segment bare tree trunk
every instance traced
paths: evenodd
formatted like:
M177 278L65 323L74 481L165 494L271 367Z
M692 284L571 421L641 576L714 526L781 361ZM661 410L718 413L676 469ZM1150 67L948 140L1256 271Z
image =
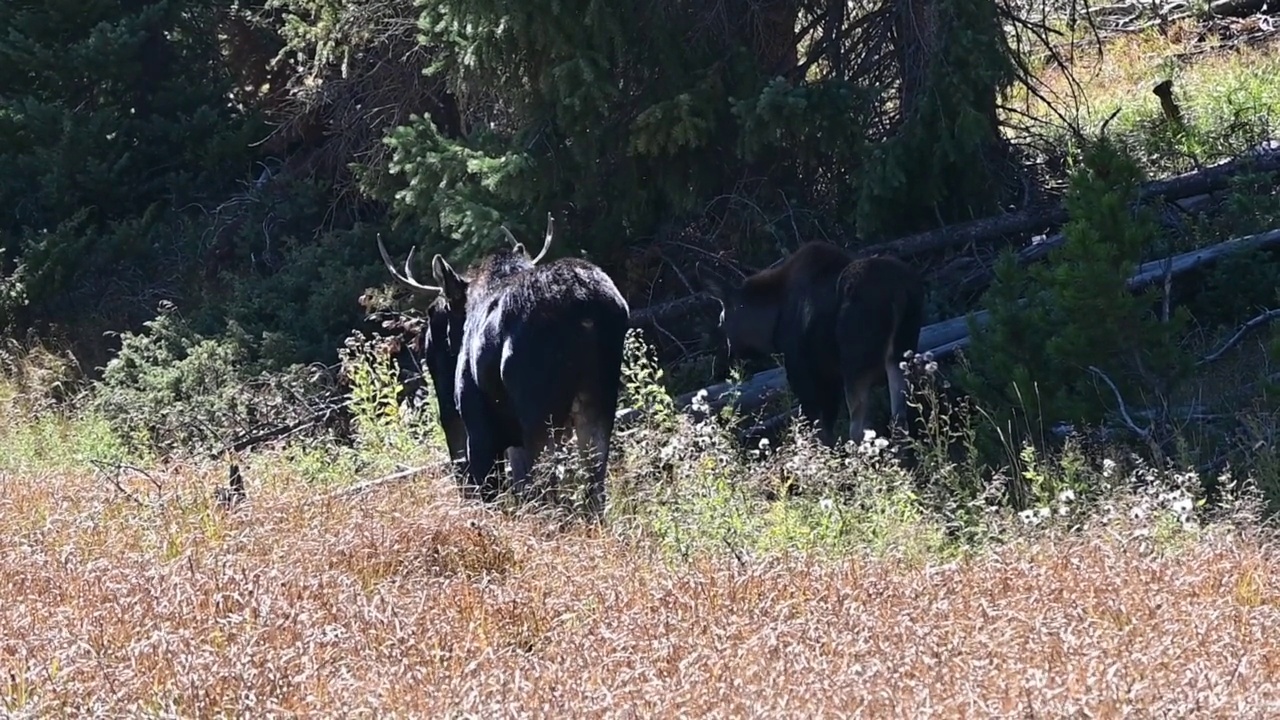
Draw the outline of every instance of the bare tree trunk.
M901 132L907 133L917 158L932 144L973 143L973 161L983 164L980 176L968 171L968 179L933 178L927 182L937 194L939 221L952 222L985 214L1005 200L1007 181L1014 166L999 131L998 109L999 73L990 72L984 65L994 68L1005 61L1000 58L1000 26L993 9L981 6L996 0L892 0L895 53L898 68ZM956 138L964 126L958 119L965 112L978 112L988 123L981 137ZM969 55L969 42L961 33L992 37L991 53ZM949 173L944 162L934 163L934 172ZM953 186L957 182L986 186L964 189Z
M754 53L769 76L787 75L798 63L796 28L800 6L798 0L749 0L746 4L750 13L749 40Z
M936 19L937 13L936 0L896 0L894 8L894 37L899 76L899 114L904 123L915 116L927 87L929 67L937 46Z

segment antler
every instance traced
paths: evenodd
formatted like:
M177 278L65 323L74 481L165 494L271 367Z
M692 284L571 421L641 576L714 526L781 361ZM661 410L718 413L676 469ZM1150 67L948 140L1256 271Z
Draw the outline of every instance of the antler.
M524 252L524 248L523 246L504 225L498 227L511 243L513 252L517 253Z
M412 249L405 263L405 275L401 275L395 268L383 243L380 233L377 233L377 243L384 263L392 275L399 281L418 290L429 293L442 293L443 289L436 286L425 285L415 280L410 269L410 263L413 253Z
M534 266L545 257L548 251L552 241L554 232L554 222L552 214L548 212L547 219L547 228L544 241L544 245L537 257L533 259Z

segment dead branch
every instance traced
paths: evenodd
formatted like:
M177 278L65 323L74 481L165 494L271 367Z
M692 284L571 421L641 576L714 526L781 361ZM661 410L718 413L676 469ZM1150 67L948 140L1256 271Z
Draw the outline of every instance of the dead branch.
M1235 334L1217 349L1197 362L1198 366L1209 364L1222 358L1226 352L1239 343L1247 333L1280 317L1280 309L1272 309L1249 320L1240 327Z
M96 473L102 478L106 480L124 497L139 507L147 507L145 503L132 493L127 490L119 481L119 476L123 470L123 465L117 465L113 472L109 472L101 463L95 460L90 460L90 463L95 466Z
M336 405L316 412L305 418L289 424L272 428L240 439L213 453L215 457L228 452L233 453L242 451L261 443L281 439L308 429L320 423L333 412L348 404L349 401L342 401Z
M309 502L322 502L340 499L349 499L363 494L371 490L385 486L409 480L426 471L447 466L448 462L438 462L430 464L407 469L374 479L366 481L320 496L312 498Z
M1091 364L1087 369L1093 374L1098 377L1111 389L1118 404L1118 411L1122 420L1128 428L1141 438L1147 441L1151 441L1151 429L1139 427L1133 420L1129 413L1122 396L1114 382L1102 371Z

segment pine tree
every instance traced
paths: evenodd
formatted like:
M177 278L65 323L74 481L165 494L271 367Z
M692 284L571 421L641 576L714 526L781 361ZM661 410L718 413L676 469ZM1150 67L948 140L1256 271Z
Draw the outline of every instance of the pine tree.
M213 0L8 0L0 5L0 144L0 206L10 209L0 221L0 245L4 253L3 275L20 282L29 301L56 315L71 315L103 304L105 290L171 275L176 269L157 267L162 255L191 259L196 243L174 236L176 210L218 197L246 169L247 127L227 103L228 80L220 64Z
M985 327L971 325L972 339L966 355L970 364L961 381L1004 424L1008 419L1021 416L1022 421L1013 424L1014 430L1059 422L1099 423L1115 405L1114 393L1088 369L1095 366L1112 380L1123 397L1130 398L1170 383L1188 368L1188 355L1178 347L1188 319L1181 309L1166 320L1155 314L1159 301L1151 292L1134 294L1126 286L1146 251L1153 246L1158 230L1149 208L1133 209L1142 175L1135 161L1104 137L1086 148L1081 167L1073 174L1065 203L1070 219L1063 229L1065 241L1045 263L1028 269L1019 268L1011 252L998 263L995 281L982 300L991 313Z

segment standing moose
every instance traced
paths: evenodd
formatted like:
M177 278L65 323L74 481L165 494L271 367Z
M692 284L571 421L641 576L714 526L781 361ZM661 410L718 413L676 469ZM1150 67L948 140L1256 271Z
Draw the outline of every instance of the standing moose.
M698 280L722 305L720 324L732 355L782 352L787 380L807 420L817 423L820 440L829 447L835 444L835 423L842 395L849 414L850 439L860 442L865 427L870 388L887 375L894 423L902 420L907 412L905 375L899 365L906 351L916 349L923 320L924 282L915 270L899 259L885 256L860 259L831 243L810 241L780 263L734 284L697 267Z
M501 491L499 457L508 450L514 494L521 499L529 498L529 473L545 447L563 443L570 425L576 431L579 454L589 471L588 511L597 518L603 515L610 442L618 400L624 340L629 324L629 307L608 275L594 264L570 257L539 266L550 246L555 228L549 214L543 249L533 260L505 229L514 247L496 251L460 276L439 253L431 263L436 286L419 283L410 270L411 250L402 276L394 266L379 236L378 244L384 263L397 280L434 299L429 308L422 353L436 391L440 421L454 463L466 466L459 479L465 497L493 501Z

